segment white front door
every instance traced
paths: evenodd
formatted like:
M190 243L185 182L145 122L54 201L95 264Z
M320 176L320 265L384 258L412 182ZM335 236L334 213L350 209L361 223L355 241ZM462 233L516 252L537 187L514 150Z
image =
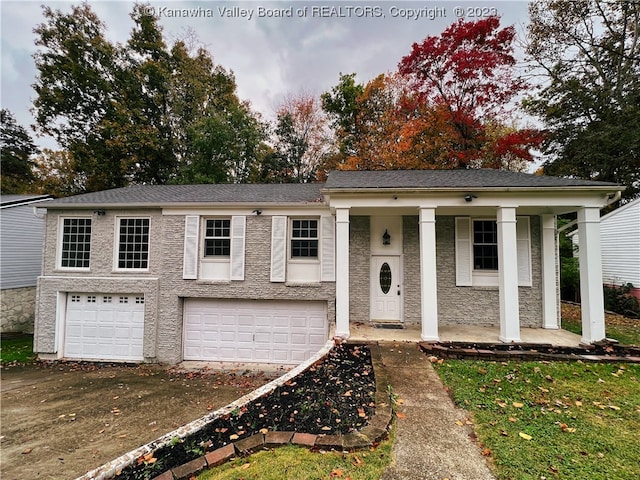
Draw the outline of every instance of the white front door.
M371 265L371 320L375 322L379 321L388 322L402 322L402 282L400 268L400 255L394 255L392 256L386 255L384 256L372 256Z

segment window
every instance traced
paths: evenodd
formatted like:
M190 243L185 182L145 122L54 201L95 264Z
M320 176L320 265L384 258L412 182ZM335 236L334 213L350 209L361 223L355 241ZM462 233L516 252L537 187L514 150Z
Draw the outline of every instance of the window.
M318 258L318 220L306 219L294 219L292 222L291 247L291 258Z
M475 270L498 270L497 226L496 221L490 220L473 220L473 265Z
M149 233L149 218L124 218L120 220L119 228L118 249L118 262L117 264L119 269L148 269Z
M230 247L231 243L230 230L231 219L207 219L205 225L204 252L204 257L230 257Z
M62 235L61 262L60 266L64 268L89 268L91 239L91 218L63 218Z

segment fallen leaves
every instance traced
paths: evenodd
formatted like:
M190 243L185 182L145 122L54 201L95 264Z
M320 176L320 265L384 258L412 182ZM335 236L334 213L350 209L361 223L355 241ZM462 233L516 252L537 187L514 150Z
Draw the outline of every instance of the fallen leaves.
M523 432L519 432L519 436L525 440L529 441L532 440L533 437Z

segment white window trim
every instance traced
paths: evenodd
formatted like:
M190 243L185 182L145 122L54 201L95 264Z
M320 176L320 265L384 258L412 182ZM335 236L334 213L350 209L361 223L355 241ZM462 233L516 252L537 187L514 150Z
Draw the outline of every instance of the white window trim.
M221 216L202 217L202 236L201 255L200 257L202 262L209 263L229 263L231 258L231 254L225 256L221 255L216 255L206 256L206 239L228 239L231 248L232 231L231 233L232 221L231 217ZM229 237L206 237L207 220L229 220Z
M56 252L56 269L63 271L79 271L86 272L90 271L92 262L91 256L93 252L94 222L92 216L82 215L67 215L58 217L58 237ZM89 261L89 267L68 267L62 266L62 251L63 247L64 221L67 219L87 219L91 220L90 256Z
M152 222L150 216L145 216L131 215L129 216L116 216L114 220L114 238L113 261L113 270L116 272L150 272L151 256L152 230ZM120 223L122 219L149 219L149 237L147 245L147 250L148 256L146 268L121 268L118 266L119 262L119 258L120 242L119 237Z
M498 287L499 277L499 269L492 270L490 269L476 269L475 266L474 245L475 245L474 225L476 221L491 221L495 223L497 222L496 218L486 217L470 217L470 249L471 271L472 285L479 287ZM499 246L496 238L496 247L499 248Z
M455 224L458 218L467 218L469 223L468 226L469 230L468 235L469 240L468 251L470 279L470 283L465 283L458 278L458 265L456 265L456 286L487 287L498 287L499 279L499 270L483 270L474 268L473 241L473 222L476 220L489 220L496 221L495 216L494 218L484 217L455 217L454 222L454 254L456 263L460 260L458 241L458 230ZM530 217L517 215L517 220L524 222L526 219L526 227L527 235L526 242L528 250L527 253L527 265L526 265L528 276L526 280L519 277L518 287L532 287L532 268L531 263L532 251ZM523 241L526 239L518 239L518 241ZM521 252L518 252L519 257Z
M321 247L322 240L321 219L319 216L289 216L288 219L287 242L287 262L298 264L303 264L316 265L321 263L322 248ZM294 220L315 220L317 223L317 235L315 239L317 242L317 251L318 253L316 257L293 257L291 244L293 239L293 224ZM315 238L307 237L302 237L299 239L309 239L313 240Z

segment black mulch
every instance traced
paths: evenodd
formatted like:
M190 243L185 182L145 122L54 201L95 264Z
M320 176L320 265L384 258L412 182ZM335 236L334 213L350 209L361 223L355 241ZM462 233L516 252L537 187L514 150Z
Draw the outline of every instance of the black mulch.
M183 464L237 440L246 438L265 429L272 431L292 431L316 434L345 434L364 427L375 411L375 395L376 387L370 352L366 346L341 344L332 349L326 357L281 387L222 418L213 421L200 431L184 439L175 441L125 469L114 478L130 480L149 479L169 469Z

